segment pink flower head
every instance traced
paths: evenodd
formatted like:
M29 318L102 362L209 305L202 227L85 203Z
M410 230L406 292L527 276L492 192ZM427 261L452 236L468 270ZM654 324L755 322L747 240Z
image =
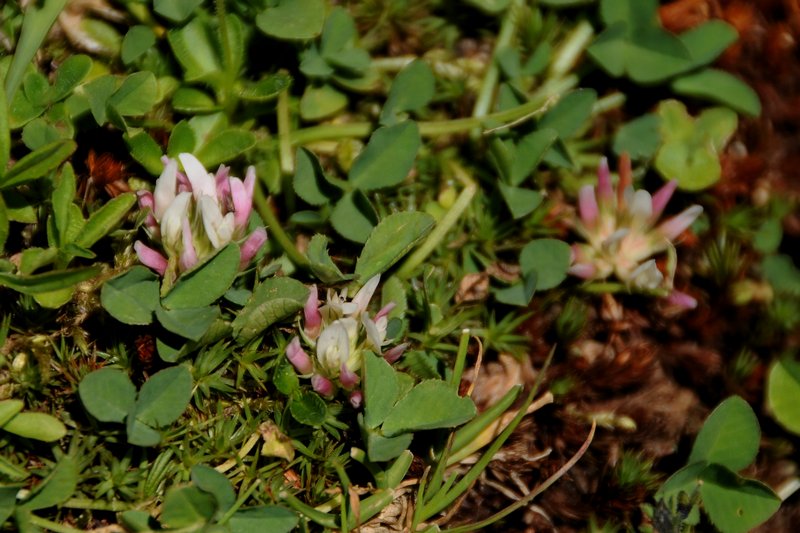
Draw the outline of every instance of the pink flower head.
M313 374L311 380L312 388L321 395L329 397L333 395L335 388L331 380L319 374Z
M575 222L575 229L588 242L572 245L572 261L568 273L587 280L600 280L613 275L632 289L647 291L671 291L674 274L674 262L668 263L668 272L662 273L657 267L653 256L674 249L672 241L688 228L702 212L702 206L694 205L656 226L661 215L677 187L677 181L668 182L653 195L644 190L634 190L632 183L632 172L629 158L623 155L620 159L619 179L615 192L612 186L610 173L605 158L600 163L597 186L586 185L580 189L578 196L579 219Z
M267 240L265 228L260 227L247 234L253 199L256 176L254 167L249 167L244 182L238 178L229 176L229 167L220 166L215 175L208 173L198 159L191 154L183 153L178 156L184 172L179 171L178 161L168 158L161 158L165 166L152 192L139 192L139 203L141 208L150 210L145 223L151 238L161 245L165 253L161 256L167 263L166 268L151 254L144 250L146 264L170 280L174 280L180 274L206 259L231 242L239 243L240 250L240 269L245 269Z

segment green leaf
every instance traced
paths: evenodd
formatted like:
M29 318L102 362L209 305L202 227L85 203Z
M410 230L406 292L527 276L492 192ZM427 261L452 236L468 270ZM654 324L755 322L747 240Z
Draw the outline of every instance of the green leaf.
M214 306L209 307L166 309L162 307L157 307L155 312L157 320L164 328L185 338L196 341L201 339L218 317L220 312L218 307Z
M21 276L0 272L0 286L5 286L24 294L36 294L55 291L71 286L96 276L101 272L100 267L92 266L94 267L87 267L55 271L27 276Z
M331 224L338 233L349 240L360 243L365 243L377 222L377 214L363 192L353 191L345 194L336 204L331 214Z
M555 239L537 239L528 243L522 250L520 254L520 265L523 275L536 273L536 290L546 290L556 287L566 278L571 256L570 246L565 242Z
M212 495L216 501L217 513L219 515L226 512L232 507L236 500L236 494L231 483L226 476L214 469L206 465L198 464L191 468L191 478L193 483L200 489Z
M203 0L182 0L178 1L172 0L153 0L153 8L155 12L175 22L181 22L194 13L198 7L202 4Z
M556 129L548 128L545 129L538 129L524 136L515 147L515 155L510 169L509 182L512 186L518 186L528 178L541 161L544 155L560 135ZM565 127L569 124L561 124ZM555 120L554 117L551 122Z
M324 0L280 0L275 7L269 7L256 16L256 25L262 32L273 37L284 40L308 40L320 35L325 20L326 6Z
M210 28L206 25L200 17L194 17L184 27L168 30L167 37L170 45L176 58L183 68L185 73L184 78L187 82L209 81L222 75L223 70L220 60L216 41L212 35Z
M326 180L319 161L313 153L304 148L299 148L296 154L295 174L293 180L294 189L298 196L311 205L318 206L324 205L330 203L332 199L337 196L337 190Z
M506 288L495 290L494 294L497 301L505 304L523 307L529 304L535 292L537 284L537 277L535 271L523 276L522 280Z
M765 521L777 511L780 506L781 500L769 487L755 480L742 478L720 465L712 464L703 471L700 489L704 509L715 526L724 533L746 533Z
M297 526L299 522L298 516L294 512L279 506L272 505L266 506L251 507L237 511L228 521L228 525L232 533L259 533L267 531L271 533L288 533L294 530Z
M82 54L77 54L68 56L56 71L51 90L50 100L54 102L61 100L69 96L72 92L86 77L89 73L92 67L92 61L90 57Z
M539 123L539 130L550 129L555 130L557 136L563 140L571 138L590 118L593 106L597 100L597 93L590 89L578 89L567 94L560 99L557 104L544 115Z
M88 99L91 112L98 125L103 125L107 120L107 104L108 100L115 91L117 87L117 77L110 75L105 75L94 79L86 84L83 88L84 93Z
M290 413L294 419L303 424L318 427L327 419L327 405L323 399L315 392L307 391L291 399L289 405Z
M250 131L234 128L230 128L218 132L211 136L195 153L196 156L206 168L210 168L233 159L254 146L256 141L255 134Z
M55 261L58 256L58 249L54 248L49 248L45 249L36 247L32 247L24 250L21 254L19 269L19 273L27 275L32 273L43 266L51 264Z
M426 213L415 211L409 211L390 214L373 229L368 238L356 263L355 272L359 283L363 283L377 274L383 273L398 261L432 230L435 222L434 218Z
M169 425L180 417L188 405L192 395L192 379L190 371L184 366L179 365L162 370L158 372L145 382L140 391L136 403L135 416L138 421L153 427L163 427Z
M455 427L467 421L476 415L476 407L469 397L459 397L456 391L445 381L437 380L425 380L416 386L405 396L399 400L384 421L382 427L384 436L390 437L401 433L432 429Z
M78 462L69 455L63 455L51 473L45 478L43 482L34 489L29 498L19 505L20 509L31 511L54 506L68 500L76 490L78 481L79 469Z
M20 490L24 488L24 484L8 485L4 484L0 486L0 524L4 524L12 514L16 506L17 494ZM4 91L0 91L1 94Z
M796 296L800 296L800 271L789 256L784 254L778 254L765 257L761 266L764 278L772 287L776 292Z
M800 396L800 363L788 357L784 357L772 363L767 379L767 404L774 418L786 429L796 434L800 434L800 402L797 401Z
M693 97L705 99L728 106L737 111L753 117L759 116L761 112L761 104L757 93L749 86L734 76L724 71L713 69L705 69L699 72L681 77L675 80L671 86L676 93Z
M129 65L143 55L156 44L156 38L154 32L150 27L142 25L135 25L130 28L123 39L121 47L121 60L127 65ZM184 4L186 2L170 2L177 5Z
M85 248L89 248L95 244L98 240L107 235L117 227L124 219L129 211L136 202L136 195L133 193L125 193L110 200L91 215L83 229L78 236L74 243L79 246Z
M183 529L195 531L210 521L217 509L213 495L207 493L196 487L190 486L171 489L166 495L162 509L160 520L163 525L169 528Z
M274 74L268 75L256 82L243 82L237 89L237 94L242 100L262 103L269 101L277 97L280 93L289 88L292 82L292 78L286 73L279 72Z
M339 91L329 84L324 84L319 86L310 85L306 87L300 102L300 114L303 119L307 121L317 121L335 115L347 107L348 103L348 99L346 95Z
M725 400L709 415L696 439L688 463L707 462L722 465L734 471L741 470L752 463L758 451L760 436L758 421L752 409L746 401L735 395Z
M123 137L134 160L143 166L148 173L156 176L160 174L163 169L163 164L160 159L162 155L162 149L150 135L142 131L130 137L126 132Z
M424 60L416 59L403 68L398 74L392 83L389 94L380 114L380 123L384 125L393 124L397 120L396 115L410 111L416 111L426 106L433 99L435 92L435 78L431 69Z
M206 92L199 89L187 87L180 87L172 94L172 105L175 110L182 113L192 114L209 112L219 110L220 108L215 99Z
M67 429L61 421L49 414L36 412L21 412L3 425L2 429L6 431L22 437L49 442L57 441L66 435Z
M411 121L406 121L394 126L384 127L378 129L374 132L365 148L354 161L350 171L348 180L355 187L363 191L378 189L397 185L404 180L412 168L421 142L417 125Z
M184 309L204 307L211 304L223 296L230 287L239 271L240 255L239 246L235 243L230 243L207 261L181 276L172 289L162 301L163 306L168 309Z
M680 469L669 477L664 484L660 487L655 496L655 500L670 499L676 497L682 492L691 495L702 482L701 475L708 465L704 462L690 464Z
M0 193L0 254L4 253L4 249L10 229L10 222L7 209L2 193Z
M537 191L519 187L510 186L500 182L498 185L502 196L512 215L515 220L519 219L533 212L541 203L543 199L542 194Z
M167 149L167 155L175 159L181 153L193 153L197 143L195 132L187 120L182 120L175 124L169 138Z
M22 411L24 404L21 400L13 399L7 399L5 400L0 400L0 427L1 427L15 416Z
M5 92L9 101L12 101L26 70L31 63L54 22L67 3L67 0L48 0L27 7L22 20L22 26L12 59L11 63L5 76Z
M0 91L0 183L5 173L10 156L11 143L10 136L9 115L8 102L4 91Z
M364 352L364 399L365 403L364 416L364 421L369 428L376 428L382 424L399 398L400 388L396 372L385 359L370 352Z
M232 323L234 336L240 345L250 341L273 324L279 321L289 317L302 309L308 297L308 289L300 282L290 278L282 277L268 279L256 287L246 305L242 309Z
M402 433L393 437L385 437L372 430L367 430L366 437L366 441L369 460L375 462L379 462L388 461L397 457L408 449L413 439L413 433Z
M125 324L142 325L150 324L152 320L152 314L159 305L159 292L158 279L154 273L144 266L136 265L127 272L105 282L101 290L101 304L113 317Z
M141 72L136 72L126 77L119 88L109 97L108 105L113 107L121 116L140 116L148 113L157 100L157 84L153 72L143 71Z
M121 423L134 406L136 399L136 389L127 374L120 370L109 368L104 368L90 373L81 380L78 390L82 402L87 411L95 418L102 422L114 422Z
M738 37L736 29L729 24L721 20L711 20L682 33L679 37L691 56L693 68L709 64L721 54L725 49L736 41Z
M495 15L500 13L506 9L510 3L510 0L466 0L466 3L468 3L490 15Z
M53 170L59 166L76 150L77 146L73 140L59 140L38 149L22 157L0 180L0 189L10 188L29 181L45 177Z
M149 447L158 445L161 441L161 433L138 420L133 411L127 416L126 426L128 443L137 446Z
M660 121L659 117L654 114L646 114L627 123L618 129L614 137L613 149L616 154L628 153L631 158L637 160L653 158L661 142L661 138L659 129Z
M342 273L330 257L327 251L328 239L323 235L315 234L309 243L307 252L307 256L309 260L309 266L314 275L324 283L335 283L343 281L349 278Z

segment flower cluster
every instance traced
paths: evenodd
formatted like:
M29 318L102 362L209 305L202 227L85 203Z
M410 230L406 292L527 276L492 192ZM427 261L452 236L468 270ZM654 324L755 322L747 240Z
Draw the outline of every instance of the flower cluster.
M572 245L573 260L569 272L581 278L593 280L605 279L613 274L631 289L647 291L667 290L671 302L685 308L693 308L697 302L689 296L674 290L672 286L676 260L676 255L672 241L691 225L702 212L702 206L692 205L680 213L656 225L668 202L677 187L677 181L670 181L653 195L644 190L634 190L631 183L630 159L623 157L620 163L620 177L616 192L612 186L607 160L603 158L598 170L598 186L586 185L579 190L579 210L580 220L575 223L575 230L588 242ZM669 255L665 275L658 267L653 256L666 251Z
M358 372L363 362L363 350L369 350L382 355L390 364L401 357L408 344L401 344L384 351L388 341L386 337L389 320L388 316L395 304L391 303L382 308L373 318L368 315L367 308L380 280L378 275L370 279L348 302L346 288L340 294L329 288L326 302L320 307L317 286L312 286L304 311L304 322L300 335L293 338L286 347L286 356L298 372L305 377L310 377L313 389L325 396L332 396L339 387L350 392L350 401L356 408L361 404L362 394L357 387L360 380ZM309 356L303 348L304 344L312 349L314 357Z
M251 211L256 176L254 166L248 168L245 180L230 176L228 167L220 166L215 175L208 173L201 163L191 154L183 153L178 156L185 172L178 171L178 161L164 157L165 168L156 182L154 191L139 191L139 203L141 208L150 210L145 223L150 237L161 244L164 254L138 241L133 246L141 262L171 282L181 273L190 269L230 242L239 242L241 254L240 268L246 267L267 239L266 230L261 226L245 236Z

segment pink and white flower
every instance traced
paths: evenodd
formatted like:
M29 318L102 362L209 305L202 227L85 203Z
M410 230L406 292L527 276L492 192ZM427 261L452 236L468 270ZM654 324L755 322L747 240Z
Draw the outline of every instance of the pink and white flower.
M183 272L189 270L231 242L238 242L241 255L240 268L244 269L267 241L266 229L259 227L247 234L248 224L251 212L256 177L254 167L248 167L245 180L230 176L228 167L220 166L215 175L210 174L192 154L183 153L177 156L184 171L180 172L178 161L164 157L164 169L157 181L153 192L143 191L139 193L140 208L149 210L145 225L152 240L160 244L163 253L139 241L135 243L134 248L141 262L172 282Z
M659 224L659 219L677 186L675 181L668 182L652 195L646 190L634 190L631 177L630 159L623 157L620 163L620 178L615 192L612 183L607 161L604 157L598 169L598 182L596 186L586 185L581 188L578 195L578 208L579 220L574 224L575 230L588 242L572 245L572 263L569 271L572 275L590 280L601 280L614 276L632 290L651 291L666 290L668 294L673 292L673 280L676 256L673 241L694 222L704 209L698 205L692 205L680 213ZM653 257L666 251L670 258L666 273L659 270ZM691 304L690 300L684 297L675 297L685 306Z

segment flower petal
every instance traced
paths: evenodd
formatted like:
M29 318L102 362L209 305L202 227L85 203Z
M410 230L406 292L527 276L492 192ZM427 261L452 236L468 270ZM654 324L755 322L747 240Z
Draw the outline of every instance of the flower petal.
M652 220L657 220L660 216L668 203L677 187L678 183L677 180L671 180L665 184L653 195L652 202Z
M206 170L197 158L191 154L186 153L182 153L178 156L182 164L187 177L190 181L195 199L199 201L202 196L208 196L215 201L217 200L216 185L215 178L210 174Z
M299 373L304 375L309 374L313 371L313 363L310 357L303 349L300 343L299 337L295 336L286 347L286 355L291 363Z
M688 294L675 290L667 297L667 302L672 306L676 307L682 310L690 310L696 308L698 304L697 300Z
M313 340L316 339L319 335L322 323L322 317L319 309L318 290L316 285L312 285L306 302L304 308L304 331L307 336Z
M597 194L599 203L609 205L613 198L613 190L610 177L610 172L607 157L602 157L598 169L598 179Z
M244 230L247 226L248 221L252 208L252 197L248 196L245 186L242 181L237 178L230 179L230 196L234 215L235 225L237 229Z
M265 228L259 227L254 230L240 246L240 270L246 268L267 240L267 233Z
M378 274L369 279L356 294L350 302L356 305L356 312L347 314L358 314L364 311L367 307L380 281L380 274Z
M141 263L157 272L158 274L163 276L167 268L168 263L165 257L157 251L147 246L139 240L134 243L134 249Z
M177 196L164 213L161 222L160 230L161 228L162 241L166 249L168 254L170 254L177 251L181 242L181 236L183 225L183 220L187 218L188 214L189 203L191 199L191 193L183 192L177 195Z
M393 347L385 352L383 356L386 361L391 364L395 362L402 356L409 345L408 343L403 343Z
M651 290L658 288L664 280L664 276L657 267L655 259L650 259L633 270L630 275L628 281L633 287Z
M215 181L217 193L217 197L221 199L230 197L231 190L230 183L230 173L229 175L230 168L223 165L220 165L215 175Z
M324 396L332 396L334 391L334 386L332 382L328 379L323 376L318 374L314 374L311 378L312 387L315 391Z
M339 381L344 389L350 390L357 385L360 380L359 376L355 372L351 371L345 363L340 366L339 377Z
M656 229L665 237L671 241L677 237L692 224L703 211L702 207L698 205L692 205L677 215L665 221Z
M652 197L648 191L644 190L637 190L633 195L630 205L630 213L632 217L637 223L646 224L651 219L653 211Z
M164 169L156 182L153 195L154 198L153 211L155 218L160 221L166 211L176 198L177 180L177 174L178 170L177 163L174 159L166 159Z
M349 397L349 401L352 407L356 409L359 409L363 403L363 392L360 390L355 390L350 393Z
M594 226L599 214L599 210L595 193L595 188L591 185L584 185L579 191L579 214L582 221L586 227L590 229Z
M189 270L197 264L198 260L197 254L194 246L192 234L191 225L187 217L182 220L182 242L183 246L181 251L179 260L181 269L183 271Z
M231 241L234 230L233 214L229 213L223 216L219 208L219 204L211 197L204 195L199 198L199 205L206 234L211 242L213 247L217 249Z

